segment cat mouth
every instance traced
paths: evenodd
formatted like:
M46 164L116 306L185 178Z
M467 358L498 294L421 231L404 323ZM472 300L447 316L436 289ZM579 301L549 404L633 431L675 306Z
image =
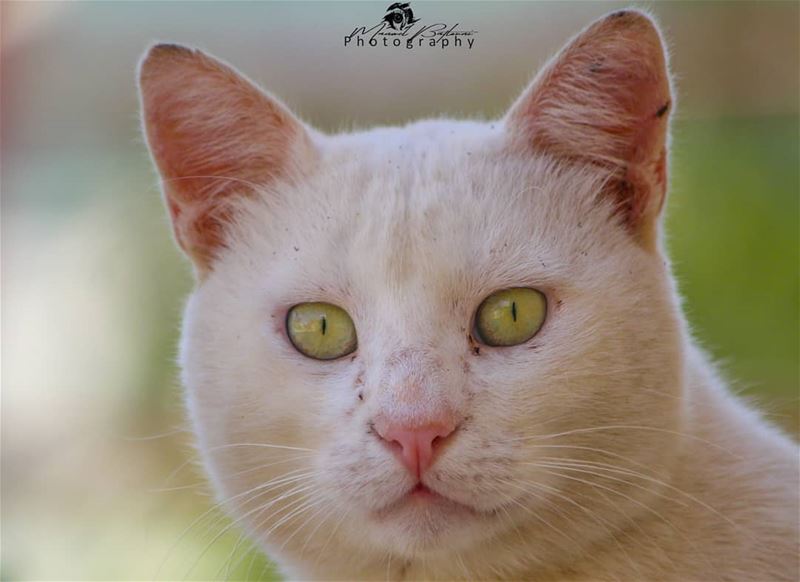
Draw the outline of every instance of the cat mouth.
M479 511L470 506L455 500L429 487L422 482L418 482L398 497L374 512L377 518L386 518L395 513L407 510L421 510L428 509L451 514L478 515Z
M442 497L441 495L428 488L427 486L420 482L406 494L418 499L428 499L434 497Z

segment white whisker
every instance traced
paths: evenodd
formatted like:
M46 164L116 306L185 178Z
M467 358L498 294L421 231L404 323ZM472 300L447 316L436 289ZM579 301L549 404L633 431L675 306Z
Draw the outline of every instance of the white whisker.
M740 456L716 443L701 438L690 434L658 427L631 425L610 425L604 426L578 428L563 432L544 435L537 435L526 437L519 437L511 440L517 441L538 440L546 440L563 436L607 430L636 430L660 432L694 440L718 449L736 458L741 458Z

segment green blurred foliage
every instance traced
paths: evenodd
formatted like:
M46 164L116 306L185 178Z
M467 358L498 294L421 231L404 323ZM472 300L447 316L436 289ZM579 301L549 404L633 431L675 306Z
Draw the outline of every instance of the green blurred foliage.
M735 391L754 397L774 420L796 435L798 430L798 297L798 271L799 257L798 224L800 192L798 188L798 134L798 117L768 117L764 118L708 120L678 123L674 128L672 178L666 225L671 256L689 320L700 343L717 359Z

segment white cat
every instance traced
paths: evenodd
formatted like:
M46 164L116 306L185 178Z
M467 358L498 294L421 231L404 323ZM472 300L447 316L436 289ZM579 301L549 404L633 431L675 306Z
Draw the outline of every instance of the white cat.
M197 286L186 307L181 353L187 404L207 473L230 514L292 579L795 580L798 576L798 467L796 446L730 394L690 337L662 248L659 219L667 187L668 121L673 102L662 39L651 18L637 11L620 11L591 24L551 61L502 119L494 123L434 120L331 137L312 129L234 70L196 50L163 43L150 48L140 67L140 87L145 131L179 243L196 267Z

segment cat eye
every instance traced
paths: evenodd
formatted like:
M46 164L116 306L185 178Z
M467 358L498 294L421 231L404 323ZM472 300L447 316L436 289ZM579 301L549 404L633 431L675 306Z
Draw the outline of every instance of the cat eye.
M357 348L357 340L355 327L352 320L346 311L339 307L328 303L320 302L310 302L296 305L289 310L286 321L287 332L293 346L301 353L311 358L322 360L332 360L352 353Z
M488 296L481 304L476 312L475 323L475 330L479 340L487 345L500 347L517 345L526 342L536 334L544 323L546 312L546 300L544 294L534 289L528 288L512 288L499 291Z

